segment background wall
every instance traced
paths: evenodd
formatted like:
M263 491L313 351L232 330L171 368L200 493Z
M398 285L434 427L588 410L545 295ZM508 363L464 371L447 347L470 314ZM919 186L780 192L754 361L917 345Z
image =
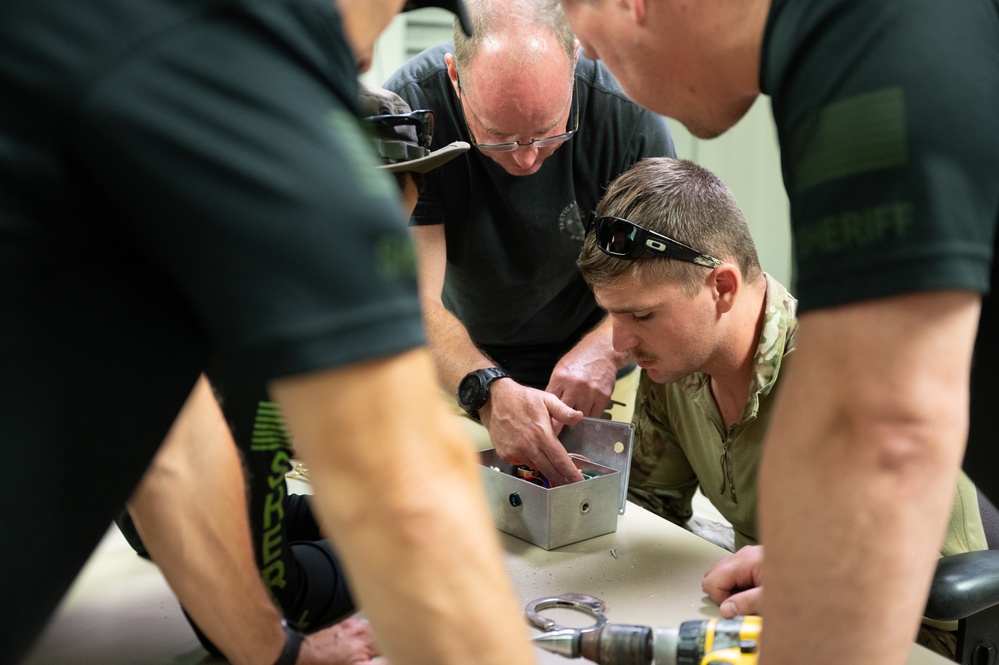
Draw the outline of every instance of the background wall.
M678 156L698 163L714 172L732 189L744 211L755 240L763 269L790 288L792 273L790 250L789 208L781 180L778 146L768 98L760 97L744 118L723 136L707 141L695 138L679 123L669 120ZM379 86L406 60L429 46L450 40L452 32L452 14L440 9L423 9L399 15L383 34L376 47L374 65L362 78L369 83Z

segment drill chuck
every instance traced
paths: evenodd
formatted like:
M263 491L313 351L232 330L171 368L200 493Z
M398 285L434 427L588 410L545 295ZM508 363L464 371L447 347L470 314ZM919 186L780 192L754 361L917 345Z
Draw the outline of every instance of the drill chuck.
M624 624L608 624L599 630L582 634L580 638L580 656L602 665L649 665L651 661L653 640L653 631L650 627Z

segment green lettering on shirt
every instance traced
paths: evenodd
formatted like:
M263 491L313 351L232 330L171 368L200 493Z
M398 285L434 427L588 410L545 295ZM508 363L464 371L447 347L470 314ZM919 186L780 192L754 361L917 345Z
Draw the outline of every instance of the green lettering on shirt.
M379 274L386 279L411 278L416 279L416 266L415 255L409 236L383 235L377 240L377 250Z
M280 409L276 403L267 401L259 401L251 438L251 451L265 451L287 449L291 449L291 443Z
M898 202L856 211L848 211L824 217L802 225L796 232L796 243L799 260L806 260L811 258L866 248L903 239L913 226L914 206L907 202Z
M285 545L282 529L282 523L284 518L285 474L290 464L289 451L291 447L291 441L278 405L269 401L259 401L257 407L251 439L251 450L258 452L273 452L267 483L270 490L264 500L262 532L259 543L260 553L264 566L261 571L261 576L269 590L276 588L284 588L286 584L284 563L281 559Z
M264 568L261 572L261 576L268 590L275 588L284 588L287 582L284 576L285 568L283 561L277 560Z

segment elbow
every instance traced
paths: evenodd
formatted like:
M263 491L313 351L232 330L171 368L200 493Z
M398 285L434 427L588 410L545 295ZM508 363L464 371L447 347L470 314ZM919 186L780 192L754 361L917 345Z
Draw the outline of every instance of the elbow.
M942 391L927 388L921 391L916 389L885 394L879 398L855 401L853 407L842 414L843 437L848 443L850 454L868 459L878 474L901 479L925 479L938 474L940 469L955 466L959 463L967 435L968 419L967 391Z

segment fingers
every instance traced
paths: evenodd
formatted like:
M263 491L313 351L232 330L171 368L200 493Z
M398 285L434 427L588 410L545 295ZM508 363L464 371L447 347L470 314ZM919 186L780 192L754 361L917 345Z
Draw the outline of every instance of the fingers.
M702 588L713 601L721 605L746 592L762 586L762 570L763 550L761 546L749 546L741 549L736 553L726 557L717 562L706 572L702 582ZM745 602L758 601L757 594L750 594Z
M525 464L541 472L555 486L581 481L583 477L557 438L558 433L563 425L577 423L582 419L583 413L571 408L549 393L520 385L505 379L500 390L491 396L487 411L481 411L496 452L505 460L514 464Z
M573 425L579 422L585 415L583 411L572 408L550 393L542 393L545 404L552 419L562 425Z
M745 615L760 614L762 607L762 596L763 586L735 593L720 604L720 612L723 618L731 618L735 616Z
M547 476L554 486L562 485L583 480L583 476L556 437L564 425L572 425L578 423L584 416L583 412L573 409L554 396L549 393L542 393L545 404L553 423L552 431L542 443L538 450L544 456L538 462L547 466L551 470L547 474L544 469L538 468Z
M607 324L601 334L591 334L582 340L559 360L553 370L546 390L559 398L566 404L579 410L585 415L591 417L600 417L609 404L615 385L620 355L613 348L610 332L611 328Z
M582 474L575 465L562 445L556 439L555 446L543 451L545 455L544 459L539 461L549 467L550 471L539 468L546 476L554 487L584 480Z
M380 654L369 624L361 620L350 618L306 636L296 665L359 665L369 662Z
M745 546L736 553L726 557L709 568L701 582L701 586L712 600L719 603L738 591L759 586L762 582L760 572L763 558L761 549L757 551Z
M536 444L529 452L526 464L539 471L547 478L553 487L580 481L584 479L581 472L577 468L560 441L552 433L550 433Z
M612 381L609 385L595 385L597 386L575 384L563 387L557 386L551 382L545 391L553 395L571 409L577 410L587 417L600 417L606 409L610 402L614 385Z

